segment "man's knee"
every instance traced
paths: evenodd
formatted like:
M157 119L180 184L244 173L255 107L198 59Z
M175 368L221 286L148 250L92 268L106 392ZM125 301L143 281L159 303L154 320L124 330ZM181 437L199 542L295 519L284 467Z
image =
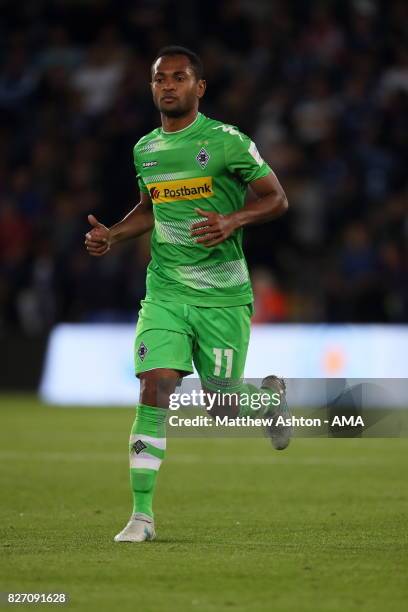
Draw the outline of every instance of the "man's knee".
M231 393L219 391L211 391L207 389L204 389L205 393L206 406L208 413L212 418L219 417L221 418L227 416L231 418L237 417L239 412L238 401L239 395L236 393ZM211 397L211 402L209 398L209 397Z
M182 375L179 371L170 369L158 368L140 374L140 403L147 405L163 408L168 408L169 404L169 396L174 392L176 387L181 381Z

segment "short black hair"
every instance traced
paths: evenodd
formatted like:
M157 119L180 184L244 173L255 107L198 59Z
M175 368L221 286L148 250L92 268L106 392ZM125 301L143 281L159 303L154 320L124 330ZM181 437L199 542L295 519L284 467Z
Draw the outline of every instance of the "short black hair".
M152 63L151 69L153 70L153 65L159 58L169 56L180 55L184 55L188 58L194 72L197 80L203 79L203 66L202 62L200 58L196 53L189 49L185 47L176 45L170 45L164 47L159 50L155 58Z

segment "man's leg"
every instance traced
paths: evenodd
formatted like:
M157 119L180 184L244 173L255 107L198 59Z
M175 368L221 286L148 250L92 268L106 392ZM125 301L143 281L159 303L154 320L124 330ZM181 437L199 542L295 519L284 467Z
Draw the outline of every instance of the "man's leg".
M130 480L133 499L133 514L142 513L153 519L152 501L159 468L164 458L166 447L166 421L169 402L169 395L173 393L180 378L180 372L169 369L156 369L140 374L141 387L140 396L140 402L136 409L136 416L131 430L130 441Z
M115 541L140 542L153 539L155 535L153 511L153 498L159 469L165 454L166 444L166 420L170 394L174 392L181 375L180 371L169 369L154 369L140 375L141 385L140 402L136 409L136 416L131 430L129 454L130 464L130 481L133 500L133 512L129 521L125 528L115 537Z
M130 520L124 529L115 537L115 541L124 541L139 542L151 539L155 536L153 513L153 498L159 469L165 454L166 444L166 420L170 397L183 375L192 372L192 342L189 328L183 319L184 311L183 305L167 303L149 303L144 303L139 319L136 333L135 350L136 373L140 379L140 398L130 436L130 480L133 499L133 512Z
M194 352L194 362L200 375L204 390L213 393L220 392L221 401L214 404L209 413L213 416L247 417L277 416L281 414L285 417L290 416L286 402L284 381L275 376L266 377L259 388L252 384L243 382L244 370L250 334L250 320L252 312L250 305L223 308L202 308L194 307L194 326L197 336L197 341ZM291 427L273 425L265 430L276 449L281 451L288 445L292 429Z
M140 374L141 387L140 396L140 402L136 408L136 416L131 430L129 450L130 470L130 481L133 500L133 512L127 525L114 539L118 542L140 542L153 539L155 535L153 510L152 505L158 472L165 455L166 445L166 426L167 410L169 403L169 395L174 392L182 373L176 370L162 368L152 370Z
M193 359L201 380L202 387L205 392L215 393L219 390L223 395L223 402L214 404L209 413L213 416L226 416L235 417L239 415L239 407L234 400L238 393L242 392L244 370L250 335L250 322L252 311L251 304L239 306L210 308L192 307L194 327L197 339L194 349Z

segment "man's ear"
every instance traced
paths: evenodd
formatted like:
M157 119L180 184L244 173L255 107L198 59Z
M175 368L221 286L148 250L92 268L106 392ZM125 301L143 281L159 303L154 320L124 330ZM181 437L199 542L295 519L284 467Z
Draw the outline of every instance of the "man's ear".
M198 83L198 90L197 94L199 99L203 97L206 90L206 82L204 79L200 79Z

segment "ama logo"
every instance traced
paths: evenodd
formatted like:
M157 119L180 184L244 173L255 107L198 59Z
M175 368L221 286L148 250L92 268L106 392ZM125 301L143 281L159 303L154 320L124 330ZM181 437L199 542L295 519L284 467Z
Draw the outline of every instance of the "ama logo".
M149 192L152 199L156 199L159 197L160 193L159 189L155 186L154 186L149 189Z

